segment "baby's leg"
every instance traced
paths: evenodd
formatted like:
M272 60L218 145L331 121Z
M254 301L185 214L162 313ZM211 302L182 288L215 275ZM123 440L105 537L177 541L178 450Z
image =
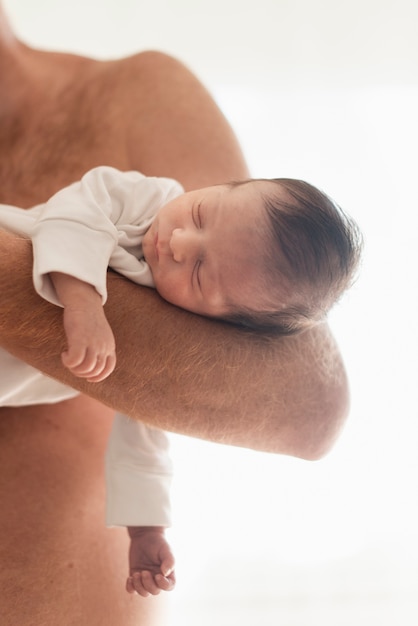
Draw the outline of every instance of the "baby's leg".
M137 595L129 596L124 589L127 567L128 537L125 529L106 529L104 521L104 452L113 413L92 400L80 396L45 410L46 406L0 409L0 605L1 623L8 626L157 626L163 623L164 597L143 599Z

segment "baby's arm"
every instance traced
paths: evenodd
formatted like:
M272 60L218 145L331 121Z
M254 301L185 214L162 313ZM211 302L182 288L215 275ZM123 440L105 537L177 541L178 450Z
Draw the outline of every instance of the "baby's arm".
M72 276L58 272L52 272L50 276L60 301L64 308L63 320L67 343L67 349L62 354L62 362L74 375L86 379L90 382L99 382L105 379L114 370L116 362L115 349L115 342L112 330L105 316L102 304L102 298L93 286Z
M130 574L125 587L130 594L136 592L142 596L157 595L162 591L170 591L175 587L174 557L164 535L164 527L154 526L150 527L128 527L128 531L131 541L129 555Z
M169 454L170 441L165 432L148 426L136 420L132 420L122 414L116 413L109 439L106 454L106 525L127 527L131 540L129 556L129 576L126 586L127 591L131 593L136 592L141 595L158 594L161 590L168 591L174 587L174 558L164 536L165 528L171 526L170 501L170 489L172 474L172 465Z

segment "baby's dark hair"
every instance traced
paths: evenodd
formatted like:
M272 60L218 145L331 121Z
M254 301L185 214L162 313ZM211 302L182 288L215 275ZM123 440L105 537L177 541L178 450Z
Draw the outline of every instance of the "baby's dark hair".
M297 333L323 320L331 307L352 284L359 265L362 248L362 236L356 223L328 196L307 182L295 179L280 178L268 180L259 178L259 182L270 182L277 185L277 193L262 193L272 242L266 246L267 288L271 295L272 307L265 311L247 309L233 310L224 320L248 329L273 332L286 335ZM291 295L287 304L283 307L283 293L275 298L275 284L286 282ZM231 183L232 188L252 181ZM277 299L277 310L274 303Z

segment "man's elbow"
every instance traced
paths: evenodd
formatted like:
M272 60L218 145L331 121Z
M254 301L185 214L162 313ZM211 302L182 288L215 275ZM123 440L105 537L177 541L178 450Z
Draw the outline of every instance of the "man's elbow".
M342 431L348 417L350 406L350 401L348 389L348 385L344 385L333 398L329 398L327 402L307 419L305 418L306 429L304 435L298 437L296 443L298 451L297 455L306 460L315 461L322 459L332 450Z
M297 417L289 427L285 440L285 449L284 453L310 461L316 461L325 457L332 449L341 434L349 413L350 405L350 398L348 381L344 371L337 384L325 390L320 401Z

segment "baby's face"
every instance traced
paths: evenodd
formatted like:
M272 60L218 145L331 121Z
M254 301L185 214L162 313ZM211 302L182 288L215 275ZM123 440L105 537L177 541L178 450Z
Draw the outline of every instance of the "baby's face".
M263 269L262 254L266 239L267 222L260 193L263 185L270 183L252 182L235 188L225 185L210 187L186 193L171 201L160 209L152 225L143 238L144 256L151 269L157 290L164 299L180 307L205 316L221 317L231 310L231 305L256 307L260 291L260 280Z

